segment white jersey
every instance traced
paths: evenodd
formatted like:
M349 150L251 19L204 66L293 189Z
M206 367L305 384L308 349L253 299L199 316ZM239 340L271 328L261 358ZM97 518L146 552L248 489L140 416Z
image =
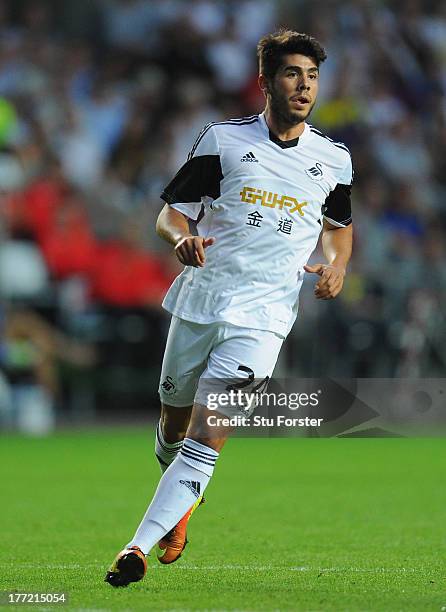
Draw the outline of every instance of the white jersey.
M197 222L199 236L216 238L215 244L206 249L206 265L202 268L186 267L173 283L162 303L166 310L180 318L197 323L224 321L240 326L272 331L286 338L297 315L299 293L304 277L303 268L316 246L324 217L333 225L343 227L351 223L350 191L352 167L349 151L342 143L335 143L307 123L300 137L290 141L280 141L269 130L265 117L261 115L209 124L201 132L190 153L187 161L164 191L161 197L170 205Z

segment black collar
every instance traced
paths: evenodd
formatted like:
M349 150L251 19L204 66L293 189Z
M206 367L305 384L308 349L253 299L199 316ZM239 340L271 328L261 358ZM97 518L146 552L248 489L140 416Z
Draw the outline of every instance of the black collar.
M285 141L281 140L269 129L268 130L269 132L269 136L270 140L279 146L283 149L293 147L297 145L299 141L299 137L289 140Z

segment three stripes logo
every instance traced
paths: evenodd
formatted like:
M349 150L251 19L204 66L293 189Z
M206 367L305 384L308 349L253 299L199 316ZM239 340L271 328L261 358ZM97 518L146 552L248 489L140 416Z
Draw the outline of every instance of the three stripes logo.
M189 488L197 499L200 495L200 482L197 481L181 480L179 482Z
M242 157L240 161L243 162L253 162L258 163L259 161L252 152L249 152L243 156Z
M310 168L305 170L305 171L310 178L317 181L322 179L323 175L322 166L318 161L314 166Z

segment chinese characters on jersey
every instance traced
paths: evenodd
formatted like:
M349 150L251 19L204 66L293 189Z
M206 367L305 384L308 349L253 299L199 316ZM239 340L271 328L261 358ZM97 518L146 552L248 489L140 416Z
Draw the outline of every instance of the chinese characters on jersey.
M276 231L285 234L290 235L292 230L293 224L293 220L285 217L280 217ZM253 227L260 228L263 220L263 215L257 211L253 211L247 215L246 225Z
M286 234L290 235L291 233L293 221L292 219L280 217L282 218L279 219L277 231Z
M261 227L261 222L263 219L263 215L262 215L257 211L255 211L249 214L248 213L246 225L248 225L252 227Z

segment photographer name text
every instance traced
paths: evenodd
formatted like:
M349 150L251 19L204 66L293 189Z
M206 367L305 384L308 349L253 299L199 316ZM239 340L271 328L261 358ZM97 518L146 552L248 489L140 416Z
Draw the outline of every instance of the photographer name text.
M214 427L295 427L320 427L324 419L320 418L302 417L287 417L283 415L279 415L272 417L266 417L257 415L250 418L241 415L237 415L232 417L220 417L216 415L207 416L207 422L209 426Z

